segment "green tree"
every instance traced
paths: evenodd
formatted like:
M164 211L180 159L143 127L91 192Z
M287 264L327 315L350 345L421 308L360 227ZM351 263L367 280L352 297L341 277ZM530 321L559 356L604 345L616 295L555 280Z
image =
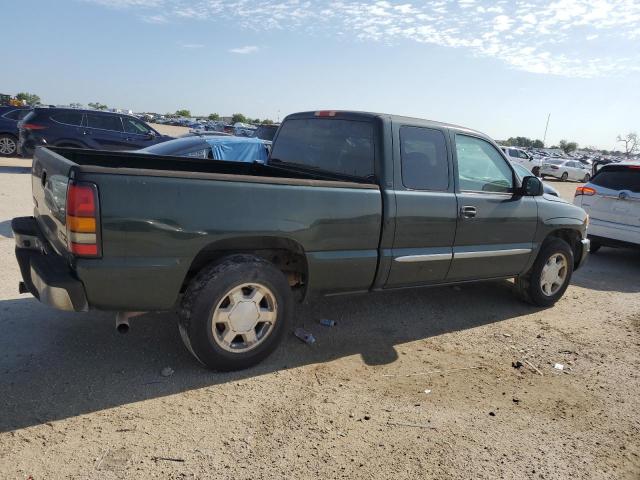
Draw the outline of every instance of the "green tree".
M88 105L91 108L98 110L107 110L108 108L108 106L99 102L89 102Z
M246 117L243 114L239 113L234 113L232 116L231 123L234 124L239 122L240 123L246 123L248 122Z
M25 101L28 105L35 105L40 103L41 101L40 97L38 95L26 92L21 92L16 95L16 99L21 101Z
M68 105L72 108L78 108L78 109L83 107L83 105L81 103L77 102L73 102Z
M181 110L177 110L175 113L176 116L187 117L191 117L191 113L190 110L186 109L180 109Z
M574 151L578 148L578 144L575 142L569 142L563 139L564 140L560 140L559 147L562 151L566 154L570 153Z
M220 115L217 113L213 113L208 116L208 118L209 120L216 121L220 120Z
M267 119L263 119L261 123L264 124L274 124L275 122L273 120L266 118Z
M542 141L542 140L537 139L532 142L532 147L535 148L544 148L544 144Z

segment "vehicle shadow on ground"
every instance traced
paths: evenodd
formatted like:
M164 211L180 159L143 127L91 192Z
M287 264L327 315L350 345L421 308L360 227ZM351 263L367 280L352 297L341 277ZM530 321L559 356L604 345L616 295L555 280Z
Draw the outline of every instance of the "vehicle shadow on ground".
M239 372L217 373L206 370L193 359L181 343L174 314L148 314L131 320L131 332L124 336L115 331L114 315L101 312L83 314L56 312L28 297L0 302L0 378L2 397L0 431L4 432L198 388L231 382L310 364L322 363L358 353L367 365L389 364L398 359L395 345L500 321L535 312L535 308L519 302L511 293L511 285L506 282L494 282L451 288L422 289L320 300L312 306L303 305L297 309L294 324L303 326L316 336L317 342L312 345L304 344L289 332L279 349L259 366ZM320 326L317 321L322 318L335 319L339 324L332 328ZM163 377L160 373L165 366L176 370L172 377Z
M0 174L3 173L30 173L31 171L31 166L24 166L26 167L18 166L1 166L0 164Z
M2 236L8 238L13 238L13 234L11 226L11 220L3 220L5 221L0 221L0 236Z
M572 279L572 284L585 288L601 291L611 291L627 293L635 293L640 292L640 250L634 249L602 247L597 253L589 254L587 263L575 273Z

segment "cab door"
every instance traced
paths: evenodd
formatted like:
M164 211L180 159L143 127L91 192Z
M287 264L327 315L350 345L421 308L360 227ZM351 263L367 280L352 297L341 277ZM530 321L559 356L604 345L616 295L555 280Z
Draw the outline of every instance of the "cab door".
M515 173L507 160L492 143L483 138L466 133L451 133L455 160L458 209L457 226L453 251L453 259L447 281L472 280L505 277L522 273L534 248L533 244L538 220L536 197L515 196L517 185Z
M457 217L457 205L454 189L452 160L447 141L447 131L443 129L393 124L394 187L396 204L395 221L395 236L391 253L392 260L386 283L387 288L438 283L443 282L451 264Z

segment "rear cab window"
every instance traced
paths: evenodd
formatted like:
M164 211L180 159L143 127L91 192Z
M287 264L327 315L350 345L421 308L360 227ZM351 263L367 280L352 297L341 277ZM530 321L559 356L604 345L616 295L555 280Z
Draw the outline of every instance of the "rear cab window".
M285 120L280 129L275 141L269 163L274 164L280 163L320 170L326 172L347 176L373 180L375 176L374 161L375 157L374 140L374 129L372 121L317 117L319 118L293 118Z

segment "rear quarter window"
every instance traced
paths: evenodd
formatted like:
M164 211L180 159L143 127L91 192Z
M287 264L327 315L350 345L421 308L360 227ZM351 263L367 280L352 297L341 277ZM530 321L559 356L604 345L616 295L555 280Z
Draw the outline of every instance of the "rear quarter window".
M322 170L329 172L371 179L374 175L374 143L373 126L369 122L350 120L313 118L315 119L293 119L285 121L281 127L273 147L271 158L273 162L280 161Z
M83 114L80 112L61 112L51 115L50 118L55 121L59 123L77 126L81 126Z
M640 167L636 168L622 168L618 167L614 169L601 169L591 181L592 184L605 188L615 190L627 190L636 193L640 193Z

